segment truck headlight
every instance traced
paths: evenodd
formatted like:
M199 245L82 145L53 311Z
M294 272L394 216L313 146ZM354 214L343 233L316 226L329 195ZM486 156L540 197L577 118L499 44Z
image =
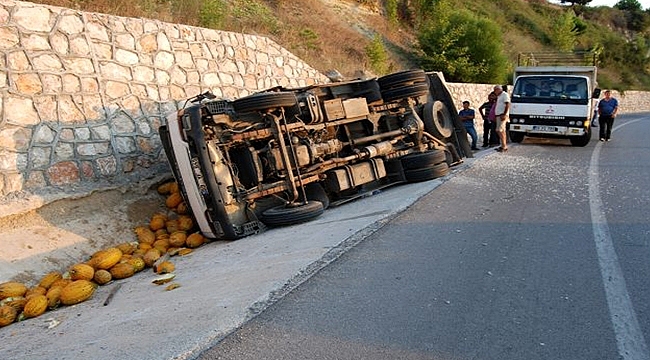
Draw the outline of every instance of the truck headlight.
M581 121L576 121L576 126L582 126L583 124L583 122Z

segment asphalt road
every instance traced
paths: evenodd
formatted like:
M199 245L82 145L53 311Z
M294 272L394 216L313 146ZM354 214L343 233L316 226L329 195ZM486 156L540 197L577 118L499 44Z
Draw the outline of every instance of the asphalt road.
M650 288L646 285L650 276L650 144L649 115L621 115L616 121L611 143L593 141L585 148L570 147L568 141L528 139L504 153L480 157L471 167L450 178L364 240L212 348L202 353L199 359L439 359L450 360L493 359L650 360L646 338L650 340Z

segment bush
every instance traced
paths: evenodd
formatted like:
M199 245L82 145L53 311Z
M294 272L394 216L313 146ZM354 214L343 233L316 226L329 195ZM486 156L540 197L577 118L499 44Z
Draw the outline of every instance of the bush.
M508 65L503 48L503 38L500 27L494 22L487 18L480 18L465 10L452 10L445 0L439 0L436 6L435 16L425 24L419 32L418 37L421 49L424 54L421 58L421 66L428 71L442 71L446 77L452 81L464 82L497 83L504 82Z
M373 72L379 75L385 74L389 71L388 56L386 49L385 51L384 45L382 39L380 35L375 35L373 39L370 44L366 46L365 51L370 63L370 67Z

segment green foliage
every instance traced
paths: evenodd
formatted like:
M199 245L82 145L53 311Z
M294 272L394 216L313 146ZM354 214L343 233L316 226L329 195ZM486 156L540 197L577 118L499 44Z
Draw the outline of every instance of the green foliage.
M382 39L380 35L376 34L371 42L366 46L365 51L370 63L370 67L373 72L379 75L384 75L389 71L388 54L384 46Z
M199 26L207 28L218 29L222 28L224 24L225 15L227 12L228 7L227 3L223 0L204 0L200 8L198 16L199 18Z
M266 30L273 34L277 33L280 26L279 22L272 11L263 3L253 0L238 0L233 2L229 16L237 21L242 29L249 27Z
M465 10L452 9L447 0L439 0L435 7L435 15L423 26L418 35L421 49L424 54L420 62L423 68L428 71L442 71L451 81L469 82L498 83L504 80L507 67L507 61L504 55L502 34L498 25L490 19L476 16Z
M621 10L631 11L642 10L641 4L636 0L620 0L619 2L614 5L614 8Z
M319 37L312 29L306 28L300 30L298 34L301 40L302 47L309 50L314 50L318 48L318 43Z
M559 50L563 52L568 52L573 50L576 43L577 30L575 32L575 25L574 21L575 15L572 11L566 11L557 18L553 24L551 37L553 45Z
M385 3L385 8L387 17L389 21L393 23L397 23L398 21L398 0L386 0Z

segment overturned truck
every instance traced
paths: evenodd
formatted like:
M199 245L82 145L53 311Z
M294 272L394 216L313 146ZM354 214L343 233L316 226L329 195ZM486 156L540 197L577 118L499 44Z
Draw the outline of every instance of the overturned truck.
M168 123L158 129L174 176L196 223L204 235L211 238L232 240L259 232L270 226L280 226L307 221L319 216L327 208L381 188L399 183L425 181L447 175L450 167L461 162L464 155L471 156L463 126L459 121L450 95L441 74L411 69L375 79L336 82L291 89L277 87L234 100L216 99L209 91L187 101L188 105L168 118Z

